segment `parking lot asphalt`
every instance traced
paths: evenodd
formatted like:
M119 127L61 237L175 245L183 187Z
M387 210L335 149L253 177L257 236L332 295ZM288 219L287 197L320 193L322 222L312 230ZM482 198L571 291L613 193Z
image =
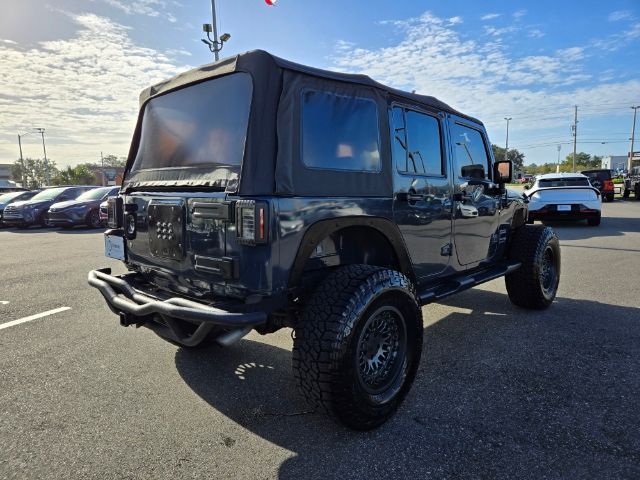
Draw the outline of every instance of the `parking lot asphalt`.
M123 272L119 263L102 257L102 233L88 230L59 231L46 229L0 230L0 479L57 478L141 479L214 478L535 478L640 478L640 201L605 202L601 227L554 223L562 247L562 275L557 300L547 311L530 313L509 303L502 278L423 309L425 326L423 358L415 385L397 415L379 430L367 433L349 432L322 416L309 412L297 393L290 371L291 336L287 329L266 337L253 333L229 349L186 350L164 342L146 329L122 328L97 292L85 283L88 270L105 265ZM1 325L53 310L58 312L5 328Z

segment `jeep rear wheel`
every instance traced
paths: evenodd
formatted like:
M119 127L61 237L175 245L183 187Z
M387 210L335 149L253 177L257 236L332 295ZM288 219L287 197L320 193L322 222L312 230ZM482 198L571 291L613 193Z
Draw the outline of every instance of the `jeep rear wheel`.
M511 260L519 261L522 265L519 269L505 277L506 288L510 299L517 306L530 309L543 309L551 305L556 295L560 277L560 248L558 239L554 232L551 228L539 225L524 226L516 230L511 241L509 256Z
M348 427L359 430L368 430L378 427L393 415L406 395L415 377L422 350L422 317L411 282L401 273L384 268L364 265L351 265L340 269L327 277L312 295L296 329L293 353L293 370L301 391L307 401L315 408L319 408Z

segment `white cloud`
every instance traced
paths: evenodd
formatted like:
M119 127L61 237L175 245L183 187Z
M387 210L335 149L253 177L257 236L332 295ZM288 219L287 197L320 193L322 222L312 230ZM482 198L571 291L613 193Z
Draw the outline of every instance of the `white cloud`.
M513 17L517 20L521 18L526 15L527 12L524 8L513 13Z
M613 22L632 18L631 11L621 10L620 11L616 11L612 12L608 17L609 22Z
M462 17L458 16L456 16L448 19L449 26L450 25L455 25L463 23L463 21Z
M169 4L164 0L101 0L109 5L122 11L129 15L137 14L138 15L145 15L151 17L162 17L172 23L176 23L177 19L173 13L167 11ZM172 1L170 6L183 6L178 2Z
M560 49L556 51L557 56L561 59L571 61L581 60L585 56L584 51L586 50L582 47L572 47L564 49Z
M481 20L484 21L491 20L499 17L503 14L495 13L488 13L490 14L486 14L480 17Z
M143 88L174 75L188 67L176 64L168 54L135 44L129 36L128 28L93 14L71 15L79 30L70 39L41 42L35 48L23 49L13 45L0 44L0 64L4 65L0 81L0 161L10 161L16 158L14 141L15 133L37 125L47 128L47 151L60 166L95 160L101 150L119 155L126 154L137 115L139 93ZM40 151L36 146L30 147L28 138L24 146L25 156L40 156Z
M635 23L621 32L612 34L606 37L593 40L590 44L595 48L611 52L616 51L628 46L632 42L639 38L640 38L640 23Z
M7 39L0 39L0 43L3 43L11 45L16 45L17 43L17 42Z
M557 116L558 109L567 109L574 104L587 104L595 102L617 104L630 101L640 95L640 80L634 80L605 83L585 70L581 62L585 55L586 48L574 46L546 55L531 55L513 54L511 48L501 42L498 35L505 31L491 30L488 37L471 40L456 31L448 22L427 12L419 17L394 23L402 34L401 40L384 48L370 49L344 42L340 44L333 57L333 67L338 70L368 74L380 82L402 89L435 96L469 114L484 120L489 128L503 128L503 116L508 113L517 122L515 128L524 132L545 127L565 126L569 120ZM543 115L528 125L525 117L546 108L550 115Z
M535 28L532 29L531 29L527 32L527 36L530 38L541 38L545 36L545 33L539 29Z
M497 37L501 36L505 34L512 33L518 30L515 26L511 26L499 28L495 27L484 26L485 33L492 36Z

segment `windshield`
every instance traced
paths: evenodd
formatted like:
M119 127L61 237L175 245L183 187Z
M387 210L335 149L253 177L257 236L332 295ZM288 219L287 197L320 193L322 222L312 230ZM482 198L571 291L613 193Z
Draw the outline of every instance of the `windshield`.
M85 192L79 196L78 196L76 200L80 201L97 200L109 193L113 189L110 187L103 188L99 188L90 190Z
M130 180L172 181L188 178L193 175L211 179L209 174L220 167L239 167L243 158L251 101L252 84L249 74L236 73L187 87L152 99L146 106L144 110L139 148L132 166Z
M62 188L54 188L52 189L48 189L40 192L30 199L32 201L36 201L51 200L57 197L61 193L66 189Z
M540 179L538 182L538 187L542 188L553 187L562 187L585 186L591 186L587 178L575 177L567 177L569 178L549 179Z
M12 192L0 195L0 204L8 203L11 200L19 196L24 194L26 192L19 191L17 192Z

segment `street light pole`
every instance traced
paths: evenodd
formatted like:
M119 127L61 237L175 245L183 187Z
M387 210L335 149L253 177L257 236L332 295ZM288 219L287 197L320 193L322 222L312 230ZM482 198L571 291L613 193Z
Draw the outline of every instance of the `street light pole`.
M215 0L211 0L212 24L203 24L203 31L206 33L207 39L202 39L201 41L206 44L212 53L214 53L214 58L216 62L219 60L219 52L227 41L232 37L227 33L222 34L218 39L217 20ZM212 31L214 38L212 39L210 35Z
M23 154L21 144L21 137L28 135L29 132L22 134L18 134L19 150L20 154L21 172L21 178L22 188L25 188L25 172Z
M574 123L572 127L573 137L573 158L572 156L573 162L573 166L572 171L574 174L576 170L575 167L576 150L577 140L577 126L578 122L577 117L578 107L579 106L575 105L574 116Z
M559 143L557 146L557 169L556 173L559 173L560 171L560 156L561 146Z
M212 19L212 23L214 38L214 44L218 45L218 39L217 22L216 11L215 0L211 0ZM214 53L215 61L219 61L219 49L215 48L217 49L214 49Z
M46 152L46 148L45 144L44 135L45 129L43 128L34 128L35 131L41 134L42 138L43 149L44 155L45 177L45 182L48 187L50 185L49 168Z
M508 149L509 129L509 123L511 119L512 121L512 117L506 117L504 118L507 122L506 129L506 136L505 155L505 160L508 160Z
M630 153L629 153L627 169L630 175L631 173L632 163L634 152L634 142L635 132L636 118L637 110L640 106L634 106L630 107L634 110L633 123L631 137Z

